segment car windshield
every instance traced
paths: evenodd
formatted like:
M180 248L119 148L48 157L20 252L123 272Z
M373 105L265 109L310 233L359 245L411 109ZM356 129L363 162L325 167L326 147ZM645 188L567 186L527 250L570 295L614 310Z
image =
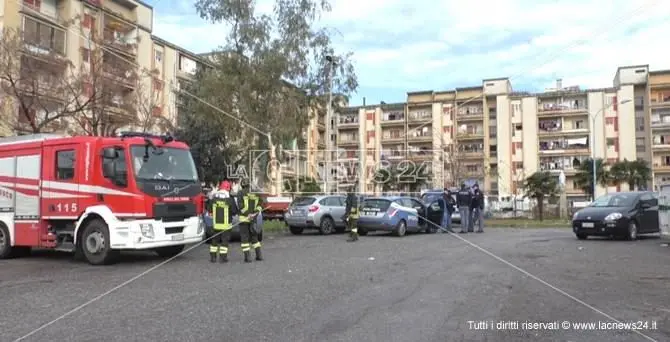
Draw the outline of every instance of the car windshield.
M597 198L592 204L591 202L590 207L627 207L632 205L638 195L632 194L608 194Z
M383 199L366 199L363 204L364 211L365 210L386 211L390 206L391 202L389 200Z
M299 197L295 199L291 204L292 207L303 206L311 205L311 204L315 202L316 199L313 197Z
M156 179L167 180L198 181L198 176L195 164L188 149L170 148L162 147L157 149L149 146L147 154L147 149L144 145L131 146L131 151L136 179L147 180L152 180Z
M442 194L432 193L427 193L422 195L421 200L425 203L431 203L437 201L442 198Z

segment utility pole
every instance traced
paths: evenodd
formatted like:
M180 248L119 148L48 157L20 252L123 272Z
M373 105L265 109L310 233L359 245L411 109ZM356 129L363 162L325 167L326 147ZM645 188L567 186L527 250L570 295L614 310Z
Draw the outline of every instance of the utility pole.
M326 171L324 192L327 194L331 194L330 181L332 170L332 159L333 143L332 139L333 133L333 127L332 122L333 118L332 111L332 89L334 68L336 64L334 56L327 55L326 59L328 63L328 97L326 119L326 133L327 137L326 144Z

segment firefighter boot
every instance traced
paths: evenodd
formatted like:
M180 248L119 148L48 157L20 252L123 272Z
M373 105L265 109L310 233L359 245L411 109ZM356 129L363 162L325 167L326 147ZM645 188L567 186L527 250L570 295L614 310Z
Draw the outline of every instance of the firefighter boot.
M350 235L350 238L346 241L350 242L353 242L358 240L358 233L353 231L352 231Z
M256 249L255 247L256 260L258 261L262 261L263 259L261 251L261 249L262 248L258 247Z
M217 259L217 253L210 253L210 262L215 263Z
M244 251L244 261L245 263L249 263L253 261L251 259L250 256L250 251Z
M219 262L222 263L226 263L228 262L228 258L227 253L225 254L220 254L219 257Z

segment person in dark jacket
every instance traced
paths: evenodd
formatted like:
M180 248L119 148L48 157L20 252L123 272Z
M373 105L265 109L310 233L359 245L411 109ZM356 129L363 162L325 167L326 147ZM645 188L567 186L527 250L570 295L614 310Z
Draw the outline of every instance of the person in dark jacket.
M444 188L443 199L444 204L444 208L442 224L442 228L447 231L451 232L451 218L454 211L455 202L451 192L448 188Z
M477 183L475 183L472 188L472 199L470 207L471 214L471 218L469 221L469 232L474 232L475 221L478 227L477 233L483 233L483 220L484 200L484 196Z
M258 239L258 232L251 225L255 223L257 215L261 213L263 209L263 204L258 195L249 191L250 186L248 182L243 179L242 190L238 193L239 219L239 225L241 241L241 246L244 256L244 262L252 262L250 255L251 248L255 250L256 260L260 261L263 260L261 252L261 244Z
M459 233L463 234L467 232L469 226L470 216L470 207L472 200L472 195L471 191L467 187L465 183L461 183L461 188L457 194L457 202L460 215L461 224L461 230Z
M343 217L347 224L347 226L350 230L350 238L346 241L353 242L357 241L359 236L357 226L358 219L360 214L359 209L360 205L359 200L360 199L358 195L354 193L355 188L353 186L347 193L345 209L345 213Z

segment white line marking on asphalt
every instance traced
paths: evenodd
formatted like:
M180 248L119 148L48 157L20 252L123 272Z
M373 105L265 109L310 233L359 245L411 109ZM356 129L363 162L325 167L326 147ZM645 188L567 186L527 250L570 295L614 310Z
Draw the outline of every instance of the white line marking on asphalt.
M15 342L23 340L52 325L65 318L93 303L110 294L126 286L136 280L157 269L162 266L200 246L209 240L222 233L223 232L219 232L183 251L177 255L170 258L148 269L124 282L99 295L50 321L33 330L27 334L15 340ZM233 228L241 223L239 222L233 225ZM262 211L266 210L268 208L264 208Z
M621 324L622 322L612 316L581 300L561 289L536 276L525 270L498 256L478 245L460 236L456 233L451 233L450 235L455 237L484 253L518 271L531 278L552 289L570 299L584 306L614 322ZM631 329L631 331L652 342L658 342L658 341L647 335L639 331L640 330ZM422 217L425 221L439 228L438 224L431 222L428 218Z

